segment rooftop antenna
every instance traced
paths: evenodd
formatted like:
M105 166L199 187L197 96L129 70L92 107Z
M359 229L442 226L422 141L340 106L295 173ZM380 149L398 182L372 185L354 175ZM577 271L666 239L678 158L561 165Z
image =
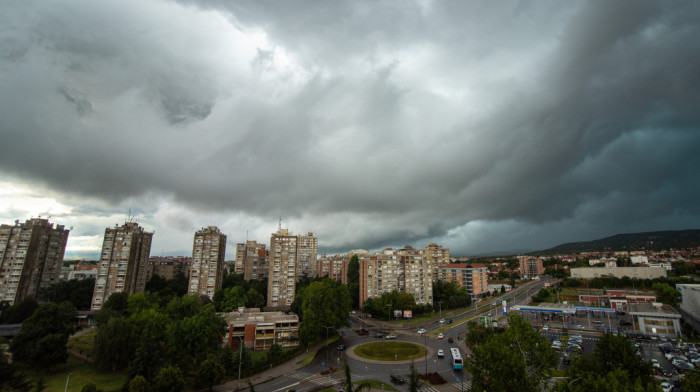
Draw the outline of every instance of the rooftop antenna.
M246 243L248 240L248 230L246 230Z
M282 222L282 218L280 215L279 217L278 230L281 230L282 229L281 222Z
M127 222L131 222L132 217L131 212L131 208L129 208L128 211Z

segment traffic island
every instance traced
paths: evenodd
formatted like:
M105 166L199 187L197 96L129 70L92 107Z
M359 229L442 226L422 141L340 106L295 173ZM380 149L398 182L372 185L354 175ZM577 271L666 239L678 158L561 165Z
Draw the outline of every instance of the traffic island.
M391 362L416 360L425 359L427 347L409 342L399 341L383 342L375 342L362 344L352 348L352 352L358 357L369 360Z

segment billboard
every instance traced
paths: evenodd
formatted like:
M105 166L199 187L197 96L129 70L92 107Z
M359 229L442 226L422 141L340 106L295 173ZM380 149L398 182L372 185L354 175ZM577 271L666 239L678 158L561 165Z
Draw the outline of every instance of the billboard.
M402 311L400 310L394 310L394 318L398 318L402 316Z
M404 310L403 313L403 317L406 318L412 318L412 311L410 310Z

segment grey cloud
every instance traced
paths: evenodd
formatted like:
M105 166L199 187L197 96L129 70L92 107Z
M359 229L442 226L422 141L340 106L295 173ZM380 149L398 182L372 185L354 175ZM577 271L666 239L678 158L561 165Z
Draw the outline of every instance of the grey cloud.
M476 3L349 2L345 3L186 2L187 7L154 1L142 7L164 6L172 15L108 11L98 7L28 6L27 21L0 33L0 42L12 42L0 57L0 85L6 93L0 94L0 127L7 142L0 146L0 172L47 184L74 199L88 196L117 207L130 198L143 201L156 194L197 213L246 214L274 224L278 215L296 220L299 232L314 229L327 251L355 247L374 248L442 240L452 243L456 254L508 244L510 250L581 235L594 235L603 223L607 231L663 228L700 222L695 196L698 190L698 145L700 65L699 6L688 0L671 5L653 2L584 3L575 5L503 2L487 6ZM269 41L244 57L218 36L196 37L180 46L172 35L183 36L178 19L203 9L245 32L262 31ZM184 232L200 224L187 217L164 214L164 223ZM287 54L291 68L280 72L279 53ZM236 57L248 68L234 69L224 54ZM3 14L23 16L5 4ZM201 45L213 46L199 58ZM144 209L145 218L157 219L150 210ZM558 230L547 238L547 227ZM490 239L477 233L485 229Z

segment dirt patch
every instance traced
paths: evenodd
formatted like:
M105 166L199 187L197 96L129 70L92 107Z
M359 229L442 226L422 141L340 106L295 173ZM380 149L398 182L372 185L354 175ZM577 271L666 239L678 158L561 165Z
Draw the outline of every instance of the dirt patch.
M419 378L427 381L432 385L438 385L445 384L446 382L442 376L438 373L434 372L432 373L424 374L420 374Z

